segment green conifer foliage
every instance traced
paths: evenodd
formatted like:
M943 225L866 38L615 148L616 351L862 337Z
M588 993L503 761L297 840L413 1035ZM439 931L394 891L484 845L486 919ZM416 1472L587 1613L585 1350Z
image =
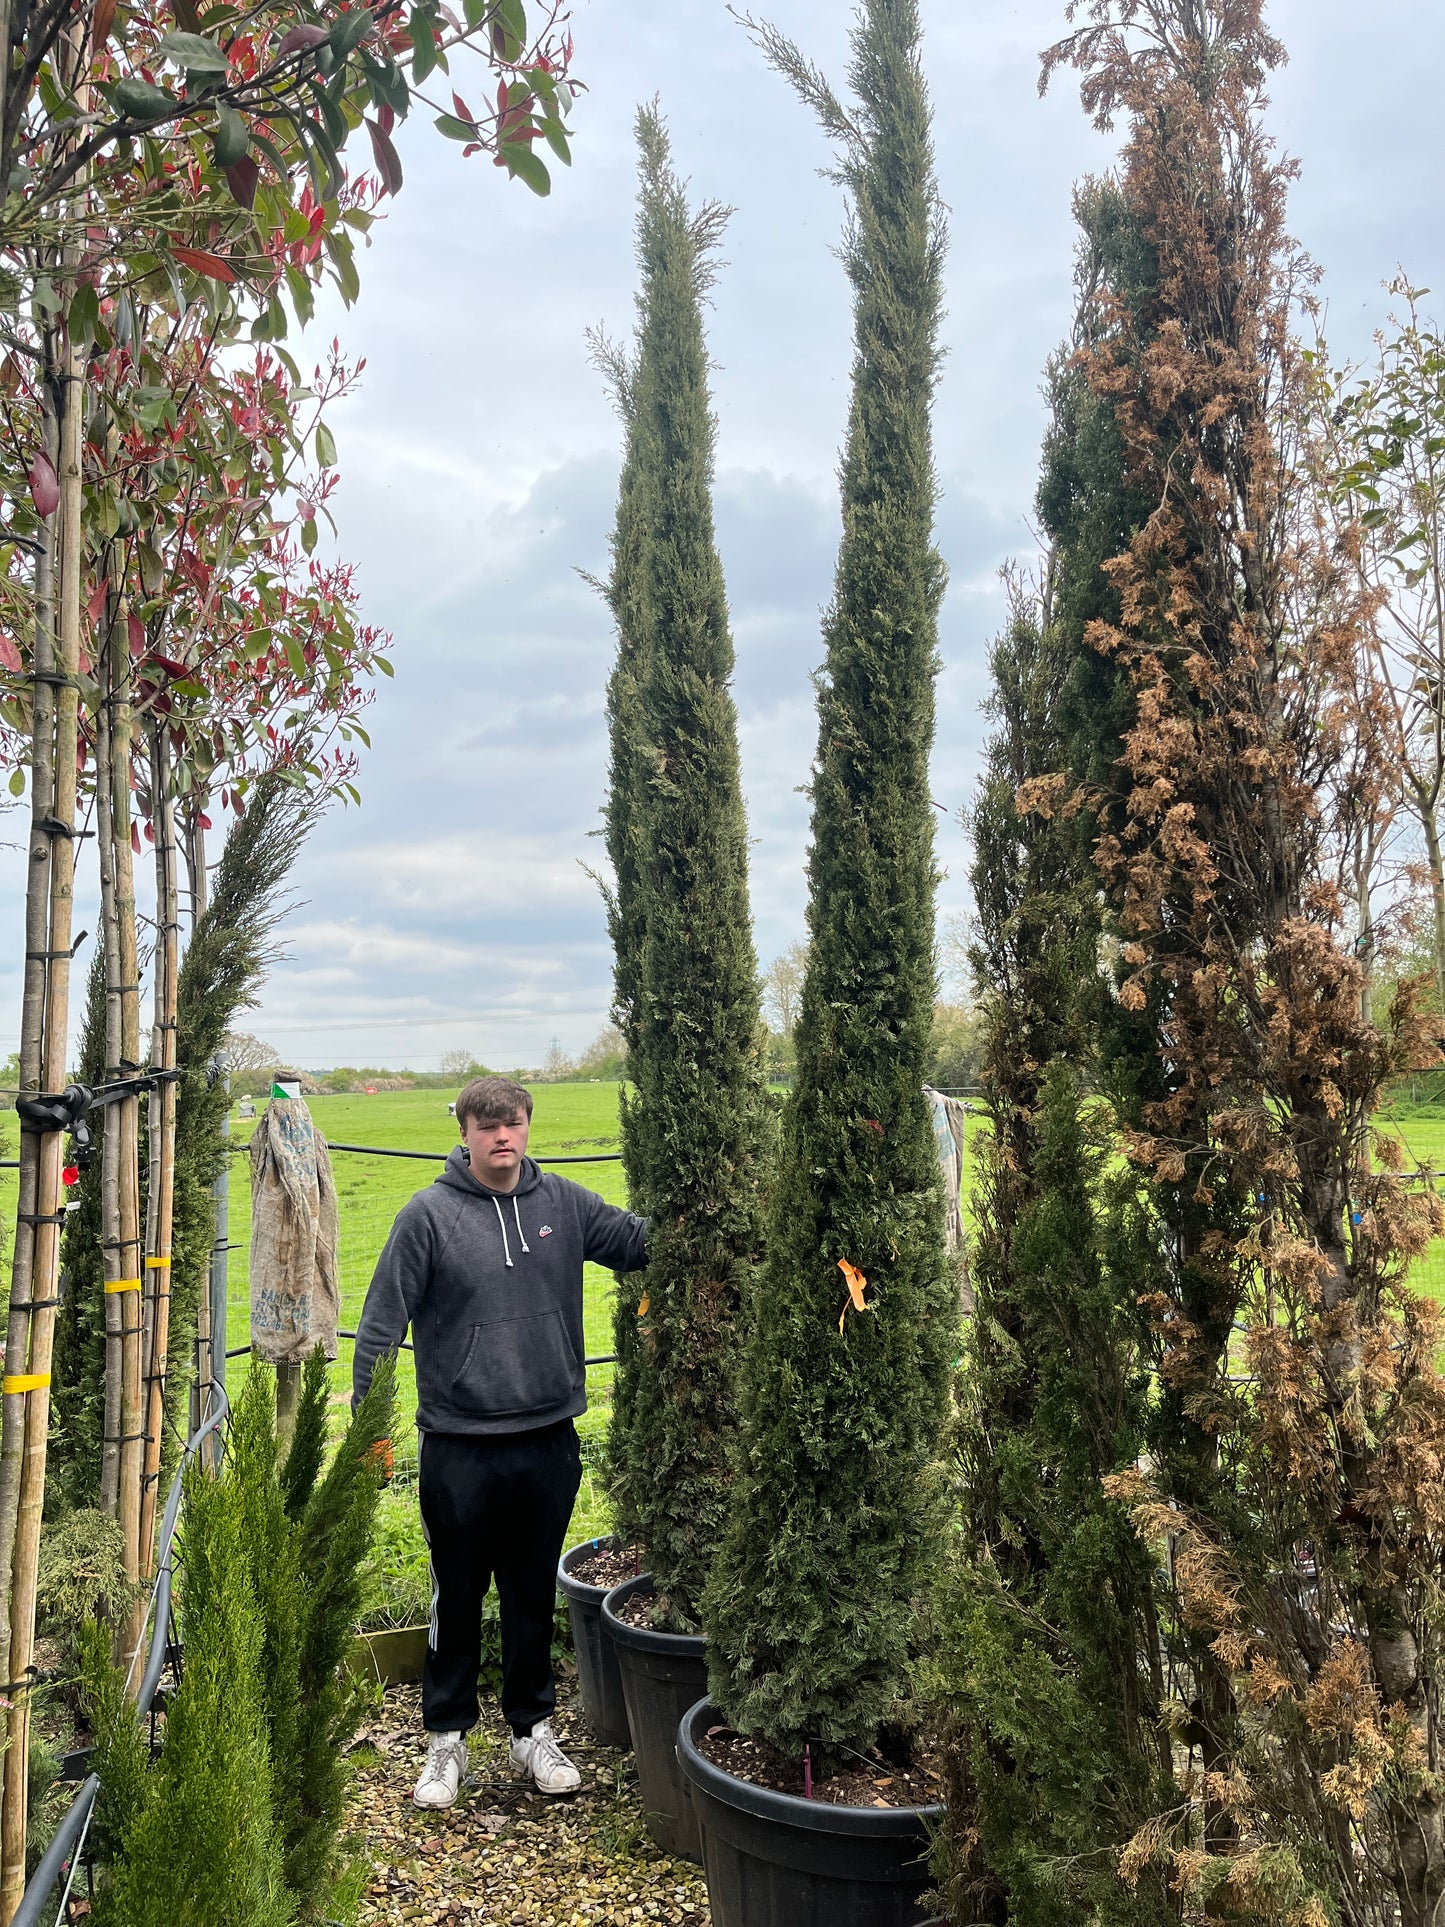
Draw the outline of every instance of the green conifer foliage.
M85 1669L102 1783L99 1835L107 1868L95 1917L102 1927L171 1927L190 1919L230 1927L281 1927L328 1918L349 1774L345 1752L362 1712L359 1687L339 1673L359 1608L361 1575L384 1474L377 1444L390 1436L394 1410L394 1360L381 1365L320 1483L313 1450L277 1469L273 1374L253 1366L227 1431L224 1469L213 1479L195 1462L187 1469L180 1552L182 1684L168 1714L159 1763L148 1769L146 1741L99 1632L88 1635ZM308 1366L304 1408L317 1406L325 1369Z
M253 1574L248 1567L244 1504L235 1479L211 1480L195 1463L188 1469L185 1499L183 1629L185 1660L182 1681L168 1712L164 1747L121 1845L120 1856L99 1893L96 1917L100 1927L172 1927L188 1919L222 1927L291 1927L297 1909L283 1877L281 1842L274 1823L272 1776L263 1667L264 1627ZM135 1789L127 1780L126 1797L135 1803Z
M795 1753L807 1739L867 1746L903 1683L926 1528L926 1472L936 1450L957 1339L956 1288L945 1256L936 1147L923 1089L935 996L932 819L928 774L941 565L932 546L931 396L935 380L941 241L915 0L867 0L855 31L851 76L858 106L846 110L789 44L766 32L764 46L839 141L853 215L846 251L856 322L853 398L842 476L843 535L819 696L820 730L813 788L809 962L797 1030L797 1079L786 1106L764 1267L743 1376L743 1453L733 1514L706 1605L713 1691L735 1724ZM840 1262L866 1276L865 1310L855 1310Z
M96 1153L70 1195L79 1208L68 1213L62 1236L62 1302L56 1313L52 1398L55 1416L46 1467L46 1511L51 1518L64 1509L95 1507L99 1494L104 1421L105 1326L101 1240L101 1163L98 1140L110 1113L94 1112L89 1123L96 1136ZM105 967L103 950L97 945L88 979L86 1008L77 1073L81 1082L94 1086L105 1078Z
M733 650L712 515L713 434L701 309L724 211L710 204L693 213L671 164L666 130L655 108L639 112L641 288L636 353L622 388L629 438L610 589L623 646L612 688L614 789L609 816L617 878L614 927L632 1086L623 1121L634 1204L651 1219L649 1269L619 1300L621 1368L610 1453L611 1485L620 1521L646 1544L671 1626L690 1631L726 1509L732 1397L742 1310L761 1243L761 1184L769 1140L769 1110L759 1043L759 996L747 890L747 840L731 685Z
M943 1578L938 1696L959 1722L940 1872L956 1920L1008 1920L1029 1927L1166 1921L1174 1916L1151 1869L1132 1890L1117 1875L1116 1852L1170 1800L1168 1744L1160 1709L1161 1652L1151 1607L1151 1563L1124 1505L1105 1496L1101 1479L1134 1463L1142 1447L1147 1401L1142 1359L1147 1333L1135 1300L1136 1253L1116 1243L1106 1170L1108 1113L1080 1101L1080 1068L1093 1065L1095 1032L1108 999L1099 970L1097 886L1077 817L1047 802L1065 755L1061 699L1073 658L1044 611L1016 585L1012 620L992 652L994 730L973 821L978 938L973 961L985 996L987 1133L979 1134L972 1277L976 1295L959 1432L959 1557ZM1043 807L1020 810L1032 792Z
M359 1684L340 1672L360 1611L363 1567L372 1540L376 1511L385 1476L381 1444L392 1436L395 1413L395 1356L381 1362L324 1475L312 1491L297 1529L300 1597L298 1650L299 1703L291 1762L277 1762L287 1879L300 1902L303 1922L321 1918L332 1878L351 1774L345 1752L359 1725L363 1709Z
M176 1441L186 1433L186 1396L194 1375L198 1306L207 1287L214 1236L213 1186L229 1157L222 1128L231 1102L225 1080L215 1075L216 1059L240 1012L255 1002L256 992L276 954L274 931L285 909L282 889L313 821L313 808L304 793L274 778L258 785L227 835L211 884L210 899L189 940L179 973L177 1011L177 1061L183 1072L177 1098L172 1249L172 1292L167 1403L170 1425L164 1464L173 1464Z

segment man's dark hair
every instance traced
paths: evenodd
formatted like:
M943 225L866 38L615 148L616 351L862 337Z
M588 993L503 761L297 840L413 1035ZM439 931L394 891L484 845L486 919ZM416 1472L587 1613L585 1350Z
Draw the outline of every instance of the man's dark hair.
M462 1089L455 1103L455 1115L459 1131L463 1130L468 1118L482 1125L511 1122L520 1115L531 1119L534 1102L529 1091L519 1083L504 1077L490 1075L472 1080Z

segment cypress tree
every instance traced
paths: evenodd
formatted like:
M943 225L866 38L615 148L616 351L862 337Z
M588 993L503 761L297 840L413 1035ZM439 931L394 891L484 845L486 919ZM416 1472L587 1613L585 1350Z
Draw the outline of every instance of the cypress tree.
M1045 609L1016 587L1012 620L992 652L994 730L973 821L978 938L973 960L983 991L987 1045L983 1083L990 1130L979 1139L972 1277L976 1295L959 1429L960 1554L943 1583L938 1696L958 1721L940 1872L957 1920L1045 1924L1165 1921L1174 1916L1152 1869L1131 1889L1117 1876L1116 1853L1169 1799L1169 1747L1161 1716L1162 1658L1151 1605L1152 1565L1124 1505L1107 1497L1100 1481L1138 1459L1147 1415L1144 1322L1135 1303L1136 1253L1113 1233L1108 1110L1080 1097L1107 999L1098 966L1098 892L1078 814L1053 807L1067 750L1062 718L1072 653Z
M928 1468L937 1448L957 1334L956 1286L946 1259L936 1146L923 1090L935 996L932 819L928 774L941 565L931 542L935 485L930 435L942 245L915 0L865 0L853 38L851 77L858 105L847 110L791 44L762 29L764 48L837 140L853 213L844 255L856 302L853 394L842 476L843 534L821 678L809 872L809 961L796 1033L797 1077L786 1106L765 1263L744 1368L740 1472L731 1518L705 1609L714 1693L735 1725L795 1754L806 1740L866 1748L903 1686L926 1524Z
M213 1185L227 1164L228 1152L223 1126L231 1102L226 1082L215 1074L216 1061L240 1011L255 1003L257 990L277 952L273 934L286 907L282 889L314 819L314 804L299 790L273 777L259 783L226 836L205 911L198 920L179 970L177 993L177 1061L183 1073L177 1093L172 1238L171 1363L166 1390L169 1441L163 1465L172 1462L177 1441L186 1431L186 1398L194 1372L198 1310L208 1282L214 1235Z
M264 1621L249 1561L243 1498L235 1478L211 1479L194 1463L186 1474L183 1617L186 1667L169 1711L160 1762L141 1790L134 1782L134 1747L117 1728L126 1826L116 1863L97 1897L96 1919L104 1927L175 1927L176 1922L203 1919L220 1927L291 1927L297 1908L284 1880L280 1834L276 1830L263 1665Z
M611 1488L620 1524L644 1543L659 1586L661 1623L690 1632L725 1512L740 1315L761 1245L761 1186L770 1122L759 1036L759 996L747 890L747 843L731 682L734 657L711 505L714 436L701 308L725 211L708 203L694 214L673 168L665 126L654 106L637 115L640 173L638 249L642 278L635 354L621 388L629 437L610 591L622 642L612 688L614 786L608 820L617 880L614 905L618 1001L629 1046L624 1136L634 1203L651 1221L648 1271L618 1302L620 1369L610 1450Z

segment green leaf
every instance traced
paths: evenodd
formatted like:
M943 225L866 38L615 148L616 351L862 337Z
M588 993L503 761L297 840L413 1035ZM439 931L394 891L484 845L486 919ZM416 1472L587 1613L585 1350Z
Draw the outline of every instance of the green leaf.
M285 651L289 665L294 676L299 680L305 680L307 673L307 667L301 645L294 636L288 636L285 641ZM307 530L311 531L313 536L311 547L315 547L315 522L304 525ZM303 531L303 546L305 546L305 535Z
M315 304L314 290L308 277L301 269L287 265L286 278L297 317L303 326L308 325L313 316Z
M326 422L319 422L315 434L315 445L318 464L323 469L335 467L337 463L337 450L333 435Z
M243 117L223 101L218 107L218 120L213 152L216 166L223 170L232 166L247 154L250 142L249 131Z
M189 73L223 75L230 69L227 56L217 43L201 35L187 32L169 32L161 38L158 50L161 56L169 59Z
M525 46L527 34L525 12L521 0L497 0L493 17L495 24L501 26L507 42L503 57L509 60L518 58Z
M11 772L8 783L9 793L17 798L23 794L25 785L25 778L23 769L18 767Z
M89 286L83 285L77 287L70 303L67 319L68 329L72 340L81 345L88 345L95 340L100 324L99 300L95 289Z
M309 555L314 552L319 538L317 524L314 518L303 523L301 533L301 545L305 553Z
M542 131L550 148L565 165L571 166L570 149L565 132L560 121L549 118L542 122Z
M332 263L337 285L347 306L352 306L360 295L360 283L350 236L338 231L327 236L324 245Z
M313 82L312 87L325 124L326 132L330 145L339 150L345 143L351 131L345 113L328 90Z
M344 61L371 29L374 17L370 8L361 8L341 15L334 24L328 38L328 42L338 62Z
M544 197L550 194L550 178L545 164L528 142L508 141L502 150L509 173L522 180L538 195Z
M443 114L437 117L434 124L440 132L448 138L463 142L471 142L477 139L477 130L471 125L452 115Z
M131 77L117 83L112 87L110 97L117 111L126 118L142 121L154 121L173 113L180 104L173 95L139 78Z
M419 7L411 12L409 27L413 45L412 74L414 81L419 84L424 82L436 66L437 46L434 31L429 17Z

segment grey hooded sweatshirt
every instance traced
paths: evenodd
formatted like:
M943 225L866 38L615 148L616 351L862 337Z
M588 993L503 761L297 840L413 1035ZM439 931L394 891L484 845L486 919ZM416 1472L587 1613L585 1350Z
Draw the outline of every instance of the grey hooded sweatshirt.
M354 1353L353 1408L368 1389L377 1359L398 1345L412 1326L421 1430L446 1434L504 1434L537 1429L586 1411L582 1288L584 1260L625 1272L645 1265L646 1221L524 1158L514 1192L495 1192L472 1176L464 1147L456 1147L436 1181L402 1207L378 1262L358 1326Z

